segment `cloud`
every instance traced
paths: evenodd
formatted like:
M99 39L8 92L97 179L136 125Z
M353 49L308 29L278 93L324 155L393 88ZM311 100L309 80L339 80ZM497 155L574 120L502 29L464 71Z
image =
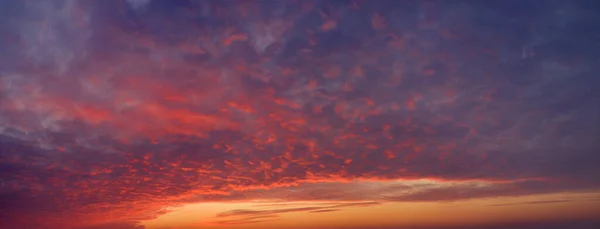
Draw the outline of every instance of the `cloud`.
M459 199L594 189L600 187L597 122L599 90L594 57L598 46L589 27L595 20L594 11L577 3L562 3L524 13L472 3L431 5L440 12L434 15L417 4L383 2L363 3L369 6L341 5L334 7L318 1L303 3L254 3L159 1L157 7L147 1L9 1L1 12L0 42L0 208L11 211L8 225L29 224L25 227L72 228L153 219L174 207L193 202L256 199L354 201L450 201ZM324 208L290 208L305 212L330 210ZM514 17L528 23L513 23L504 19ZM561 15L549 13L562 8ZM147 7L133 12L128 8Z
M520 205L539 204L545 204L560 203L564 203L578 201L599 201L600 199L594 198L590 198L588 199L559 199L555 200L535 201L521 202L513 203L499 204L489 205L492 206L505 206Z
M484 198L517 196L574 191L584 192L597 189L590 185L573 186L575 185L565 186L567 183L560 182L556 183L543 180L508 181L499 182L489 181L447 181L425 180L402 180L392 181L388 180L376 181L368 181L338 182L329 182L306 184L301 184L291 187L278 187L261 190L243 191L243 195L233 192L229 195L217 197L213 200L260 199L274 203L260 204L256 207L281 207L290 206L284 202L291 201L295 202L302 201L360 201L369 200L381 202L442 202ZM314 204L306 204L312 206Z
M357 207L376 205L381 204L377 202L351 202L347 203L323 203L318 206L313 205L308 207L275 208L274 209L256 210L237 209L219 213L215 216L218 218L224 218L237 217L237 219L223 220L212 222L216 224L243 224L261 222L266 218L275 218L279 217L279 214L297 212L320 213L336 211L340 211L340 208Z
M332 208L349 207L362 206L366 206L380 204L377 202L360 202L356 203L345 203L333 204L329 206L315 207L304 207L290 208L286 208L267 210L233 210L217 214L217 217L244 216L247 215L268 215L284 213L295 212L314 211L327 209Z
M50 1L34 1L27 2L24 7L24 12L19 19L19 24L16 29L22 50L23 56L35 66L43 67L54 70L61 74L68 70L73 62L85 58L87 49L86 45L91 36L89 10L85 4L70 0L58 1L54 0Z
M255 216L245 217L238 219L225 220L221 220L213 222L214 224L223 225L245 224L249 224L256 223L273 220L273 218L277 218L278 216L274 214L272 215L263 215Z
M150 0L127 0L127 3L134 9L139 9L143 7L152 1Z
M141 225L139 225L133 222L123 222L121 223L113 223L98 225L85 227L79 228L77 229L144 229L145 227Z
M322 210L318 210L310 211L307 213L322 213L331 212L342 211L339 209L324 209Z
M518 228L539 229L543 229L547 228L552 229L575 228L582 229L588 229L595 228L600 226L600 222L596 220L555 220L547 222L531 221L527 221L506 223L502 223L488 224L472 226L415 226L410 228L429 229L473 229L477 228L488 229L505 229ZM399 228L394 226L392 227L372 227L378 229L394 229ZM361 228L359 227L343 227L346 229Z

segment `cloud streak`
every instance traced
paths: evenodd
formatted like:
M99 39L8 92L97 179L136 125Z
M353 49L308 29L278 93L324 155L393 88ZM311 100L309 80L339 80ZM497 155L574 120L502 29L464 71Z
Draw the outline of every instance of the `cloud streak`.
M216 222L213 223L222 225L225 224L242 224L263 222L265 218L269 219L279 217L279 214L297 212L320 213L340 211L340 208L361 207L376 205L381 204L378 202L351 202L347 203L324 203L318 206L313 205L309 207L302 207L280 208L261 210L254 210L238 209L220 213L215 216L218 218L240 217L236 219L214 221Z

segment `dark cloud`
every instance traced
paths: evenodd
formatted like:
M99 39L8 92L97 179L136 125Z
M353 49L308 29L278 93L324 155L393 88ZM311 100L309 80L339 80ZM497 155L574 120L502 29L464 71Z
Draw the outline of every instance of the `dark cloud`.
M71 228L152 219L167 212L166 208L196 201L266 198L287 200L374 201L433 201L595 189L600 188L599 151L600 83L594 73L598 71L598 16L590 1L551 2L451 1L427 3L415 1L301 1L236 3L228 1L142 1L6 0L0 10L0 162L0 209L7 225L26 225L19 228ZM453 186L439 187L428 184L393 184L397 180L409 181L423 179L459 182ZM392 182L373 191L367 184L342 184L353 180Z
M122 222L120 223L115 223L103 224L99 225L89 226L78 228L76 229L143 229L146 227L137 224L134 222Z
M307 213L322 213L331 212L342 211L339 209L324 209L322 210L318 210L310 211Z
M444 182L422 180L418 181L362 181L347 183L330 182L326 183L304 184L292 187L280 187L262 190L245 191L243 196L234 194L217 197L217 199L226 200L241 198L255 199L266 198L272 201L353 201L371 200L382 202L419 202L438 201L442 202L482 198L523 196L537 194L559 193L568 191L583 192L593 192L597 190L594 186L575 186L568 183L550 183L546 181L524 181L502 182L476 181ZM272 206L277 207L288 206L284 203L275 203L273 204L264 204L258 206ZM580 201L574 199L568 201Z
M364 206L375 205L380 204L377 202L358 202L354 203L335 203L327 206L311 207L282 208L281 209L265 210L242 210L244 209L237 210L233 210L217 214L217 217L246 216L249 215L274 215L282 213L297 212L305 212L312 211L325 210L333 208L351 207Z
M398 229L403 228L426 229L493 229L507 229L516 228L539 229L565 229L569 228L584 229L591 229L596 228L600 225L600 221L596 220L589 220L584 219L580 220L558 220L546 222L531 221L504 223L489 224L472 226L425 226L391 227L373 227L379 229ZM342 227L345 229L352 229L358 227Z
M587 199L560 199L556 200L536 201L521 202L513 203L499 204L489 205L492 206L508 206L517 205L536 204L545 204L560 203L564 203L578 201L599 201L600 199L594 198L589 198Z
M247 224L257 223L271 220L278 217L278 216L274 214L272 215L265 215L253 216L245 217L240 219L222 220L217 221L213 222L214 224L223 225Z
M296 204L296 207L277 208L271 209L255 210L237 209L219 213L215 216L218 218L229 218L233 217L236 219L219 220L212 223L217 224L245 224L265 221L264 219L274 218L279 217L279 214L286 213L296 212L319 213L338 211L340 211L340 208L356 207L376 205L381 204L378 202L351 202L347 203L329 203L313 204L307 207L303 207ZM274 207L278 205L271 205Z

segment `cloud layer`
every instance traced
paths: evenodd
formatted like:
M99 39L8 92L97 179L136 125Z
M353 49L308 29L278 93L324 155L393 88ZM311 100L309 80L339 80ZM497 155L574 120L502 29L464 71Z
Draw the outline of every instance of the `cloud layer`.
M357 202L337 203L322 203L318 206L314 205L305 207L294 206L292 207L274 208L263 210L256 210L238 209L220 213L215 216L218 218L226 218L213 222L213 224L220 225L243 224L249 224L267 221L279 217L279 214L297 212L320 213L338 211L342 208L356 207L376 205L380 203L376 202ZM277 207L276 203L275 205L271 205L271 207Z
M278 2L168 1L30 1L5 1L0 29L0 209L4 222L24 228L68 228L123 224L154 218L170 207L197 201L270 198L285 200L395 201L431 201L599 188L599 153L600 82L593 73L598 71L597 17L591 4L580 1L547 4L528 2L513 8L499 2L295 1ZM459 182L451 186L419 188L428 184L384 184L374 192L361 185L385 181L426 179ZM318 208L310 211L328 211L336 208ZM353 180L368 181L363 184L347 183Z

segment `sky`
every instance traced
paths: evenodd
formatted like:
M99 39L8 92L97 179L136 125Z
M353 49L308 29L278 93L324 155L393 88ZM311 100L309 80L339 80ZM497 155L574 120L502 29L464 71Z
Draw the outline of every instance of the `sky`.
M0 229L418 229L600 228L600 57L600 4L592 0L467 1L335 0L221 1L167 0L0 0Z

